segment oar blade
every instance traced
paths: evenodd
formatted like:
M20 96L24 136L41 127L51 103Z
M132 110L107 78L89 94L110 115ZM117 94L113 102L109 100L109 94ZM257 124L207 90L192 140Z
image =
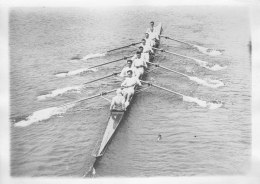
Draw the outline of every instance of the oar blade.
M183 101L194 103L195 103L202 107L206 108L207 106L207 102L199 99L197 98L192 97L183 95Z
M75 103L71 103L66 105L58 107L52 107L36 111L25 119L26 120L22 120L14 124L15 127L25 127L31 125L31 124L39 122L50 119L52 116L59 115L66 113L67 110L75 106Z
M200 106L204 108L207 108L212 110L215 109L220 108L223 104L222 102L216 101L212 102L208 102L203 100L201 100L197 98L192 97L183 95L183 101L194 103L195 103Z
M223 104L222 102L215 101L213 102L208 102L207 106L208 106L209 109L213 110L221 107Z
M222 52L218 50L214 49L211 49L204 47L196 45L193 45L194 49L195 48L200 52L204 54L206 54L212 56L217 56L222 54Z
M212 71L217 71L222 70L227 68L227 66L221 66L217 64L211 65L207 62L205 61L199 60L201 59L189 58L192 59L202 67L203 67Z
M101 53L89 54L85 56L80 60L84 60L82 61L87 60L95 58L102 57L106 56L107 52L103 52L105 53Z
M54 97L62 95L66 93L72 92L76 93L80 93L80 91L83 87L83 85L78 85L80 86L74 86L62 88L56 89L46 94L41 95L37 97L37 100L41 100L39 101L44 100L50 98L54 98Z
M225 85L224 84L224 83L218 80L204 79L204 80L197 77L189 77L189 79L199 84L209 87L213 88L217 88Z
M78 75L89 72L95 72L98 70L95 68L83 68L81 69L71 71L63 72L61 72L54 75L57 77L66 77L71 76Z

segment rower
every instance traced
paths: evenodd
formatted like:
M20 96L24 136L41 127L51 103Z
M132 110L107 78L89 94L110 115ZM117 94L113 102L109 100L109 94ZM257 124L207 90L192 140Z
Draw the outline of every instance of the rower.
M129 59L128 61L127 59L127 66L124 67L121 72L119 76L122 77L127 77L128 76L127 73L128 70L132 70L133 72L133 76L137 76L136 75L137 72L135 67L132 67L132 65L133 61Z
M150 53L148 54L152 53L153 55L154 52L151 45L148 43L147 43L146 39L142 39L142 41L141 45L143 48L143 53Z
M151 21L150 24L150 28L147 29L146 33L150 33L151 31L151 29L155 29L154 25L154 21Z
M128 76L121 85L124 89L123 90L123 94L126 100L125 101L125 107L126 109L129 104L131 99L134 94L134 89L136 85L142 86L140 85L142 85L139 79L138 78L133 76L133 74L132 70L128 70L127 72Z
M143 46L139 46L138 51L141 52L141 59L142 57L145 61L145 62L149 61L149 54L148 57L146 53L143 53L143 49L144 51ZM137 59L137 54L133 54L135 55L131 58L132 62L133 60Z
M136 77L139 78L144 74L144 69L147 68L147 65L144 57L141 57L141 53L142 52L138 51L136 53L137 58L133 60L133 62L132 66L136 68L137 70Z
M150 38L149 35L150 34L146 32L145 34L145 38L144 39L146 40L146 44L150 45L152 48L153 44L153 42Z
M159 41L159 37L158 32L157 34L154 30L154 28L150 28L149 37L151 41L152 46L156 46L157 45Z
M117 110L115 111L120 111L125 110L125 98L124 98L122 90L120 88L116 90L116 95L117 96L113 97L110 108L110 111Z

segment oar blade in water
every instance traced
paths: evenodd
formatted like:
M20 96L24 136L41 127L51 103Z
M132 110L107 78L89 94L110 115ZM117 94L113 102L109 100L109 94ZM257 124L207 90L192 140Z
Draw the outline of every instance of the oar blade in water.
M225 85L224 84L224 83L218 80L205 79L201 79L197 77L189 77L189 79L199 84L209 87L213 88L217 88Z
M81 60L86 60L95 58L99 57L103 57L108 53L105 52L103 53L101 53L89 54L83 57Z
M54 90L47 94L41 95L37 97L37 100L44 100L50 98L54 98L54 97L62 95L69 92L79 93L80 91L83 87L83 85L79 85L81 86L74 86L62 88Z
M190 102L195 103L202 107L211 109L215 109L220 108L223 104L223 103L215 101L216 102L207 102L203 100L200 100L200 99L188 96L183 96L183 100L187 102Z
M208 62L193 58L193 60L201 66L208 69L212 71L217 71L222 70L227 68L227 66L221 66L217 64L215 64L211 66L210 65Z
M193 45L194 49L195 48L202 53L212 56L217 56L222 54L222 52L218 50L214 49L211 49L196 45Z
M92 71L93 72L99 71L95 68L90 69L88 68L82 68L84 69L80 69L72 71L62 72L54 75L57 77L66 77L71 76L78 75L88 72Z
M59 107L53 107L45 109L40 110L35 112L31 115L29 116L24 120L18 122L13 125L16 127L25 127L31 125L31 124L39 122L50 119L52 116L64 114L67 110L75 106L75 104L69 104Z

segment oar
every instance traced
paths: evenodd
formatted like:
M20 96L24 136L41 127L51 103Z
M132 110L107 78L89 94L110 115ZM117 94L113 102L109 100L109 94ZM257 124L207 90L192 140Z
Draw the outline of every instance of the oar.
M81 60L85 60L98 57L102 57L106 55L111 52L122 49L130 47L138 44L142 42L134 42L136 43L132 43L128 45L120 47L114 49L108 50L102 53L89 54L81 59ZM73 57L73 58L77 59L79 57Z
M132 46L136 45L141 43L142 42L138 42L134 43L124 46L117 48L106 51L105 53L107 53L118 50Z
M14 124L14 126L19 127L19 126L22 127L30 125L30 124L42 121L47 120L50 118L55 115L58 115L66 113L67 110L75 106L77 103L91 99L108 94L116 91L118 88L107 91L103 92L102 92L98 94L88 97L78 100L61 105L57 107L52 107L36 111L25 119L26 120L22 120Z
M114 73L101 77L87 82L83 83L84 85L94 82L107 78L114 76L115 76L121 73L122 72L114 72Z
M116 91L118 88L114 89L108 91L102 92L98 94L85 98L78 100L67 104L76 103L74 104L87 100L92 99L98 97L103 96Z
M199 84L210 87L215 88L222 86L224 86L224 84L220 81L216 80L212 80L208 79L204 80L194 76L190 76L180 72L174 70L161 65L155 63L147 62L148 63L153 65L157 67L159 67L168 71L173 72L188 78L189 79L193 81L198 83Z
M111 61L96 65L90 67L77 70L73 71L67 71L55 74L55 76L60 77L64 77L68 76L77 75L88 71L94 68L105 65L117 62L123 60L125 60L134 56L126 56L128 57L124 57L116 60Z
M41 95L36 98L39 100L44 100L48 98L52 98L69 92L74 91L74 92L77 91L77 92L81 90L84 86L84 85L92 83L103 79L118 75L121 72L114 72L114 73L98 78L84 83L81 85L68 87L56 89L47 94Z
M213 56L220 55L222 54L219 50L213 49L208 48L200 46L193 44L178 40L174 38L172 38L168 36L161 35L161 37L165 38L166 39L172 40L177 42L185 44L197 49L199 51L205 54L207 54Z
M153 47L153 49L160 50L158 51L164 52L175 55L181 57L186 58L192 60L196 62L201 66L210 70L215 71L221 70L226 68L226 66L223 67L217 64L210 66L210 64L208 62L204 61L194 58L186 56L172 52L161 49L160 49Z
M201 100L200 99L188 96L185 95L175 91L159 86L150 82L144 81L140 81L151 86L154 86L155 87L163 90L174 94L182 97L184 101L189 102L193 102L199 105L199 106L211 109L215 109L221 107L223 104L220 102L215 102L217 101L211 102L209 102Z

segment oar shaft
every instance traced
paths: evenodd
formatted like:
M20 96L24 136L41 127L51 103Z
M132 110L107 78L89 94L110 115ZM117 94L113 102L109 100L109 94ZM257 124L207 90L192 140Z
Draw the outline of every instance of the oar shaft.
M177 39L166 36L162 35L161 37L163 37L167 39L168 39L181 43L191 46L193 45L191 44L183 41L177 40Z
M89 81L85 83L83 83L84 85L87 84L101 80L109 77L114 76L120 73L121 72L116 72L111 74L110 74L100 78L92 80L93 81Z
M100 64L93 66L89 67L88 69L96 68L97 67L105 65L116 62L127 59L128 58L132 57L133 56L128 56L123 58L122 58L108 62Z
M189 79L189 76L180 72L176 71L171 69L158 64L153 63L149 62L147 62L147 63L157 66L155 67L159 67L168 71L176 73L185 77L188 77Z
M97 97L105 95L116 91L118 89L114 89L109 91L99 93L99 94L94 95L86 98L75 101L73 102L76 103L81 102L87 100Z
M150 83L152 82L142 81L142 80L140 81L149 85L153 86L166 91L172 93L183 97L184 95L180 93L174 91L160 86Z
M138 44L142 42L136 42L138 43L133 43L128 45L117 48L106 51L106 52L110 52L118 50L132 46Z
M189 59L194 60L196 59L190 57L179 54L172 52L161 49L160 49L153 47L153 49L160 50L158 51L164 52L178 56Z

